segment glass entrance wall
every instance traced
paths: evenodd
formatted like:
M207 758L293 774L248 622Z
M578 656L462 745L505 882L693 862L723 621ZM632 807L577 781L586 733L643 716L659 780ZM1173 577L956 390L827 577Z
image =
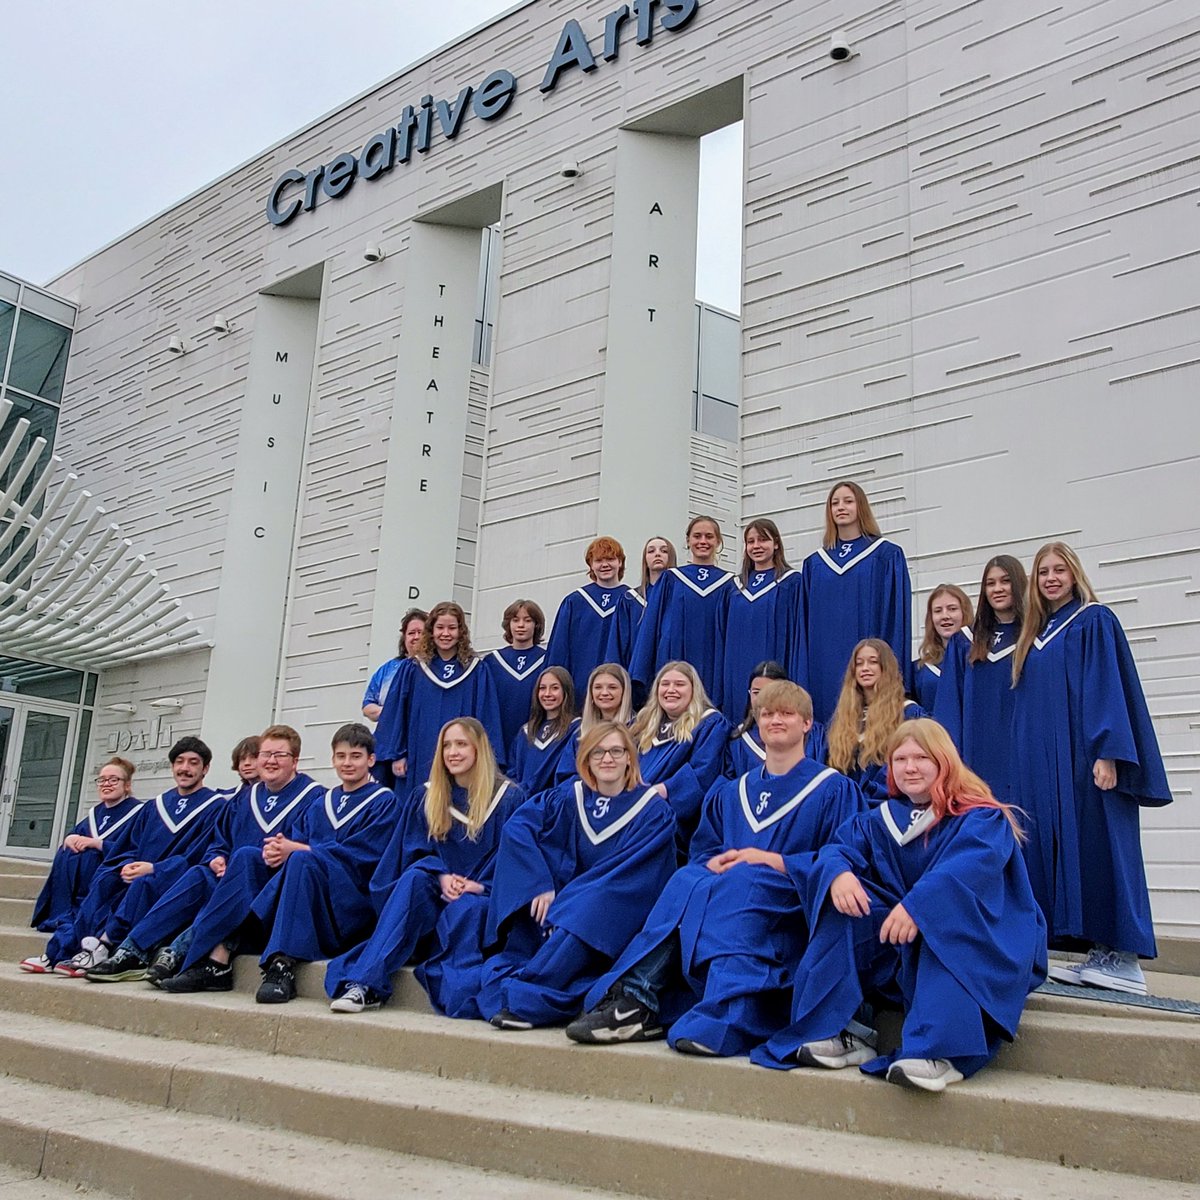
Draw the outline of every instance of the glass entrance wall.
M79 808L85 780L88 744L99 680L95 673L0 655L0 854L46 858L53 852Z
M76 310L73 306L29 284L0 273L0 397L11 401L18 416L29 419L33 434L47 438L48 450L53 450Z
M30 710L26 711L17 761L10 775L11 798L4 841L6 848L22 848L32 850L50 850L57 842L57 825L64 798L63 784L68 765L73 719L71 715Z

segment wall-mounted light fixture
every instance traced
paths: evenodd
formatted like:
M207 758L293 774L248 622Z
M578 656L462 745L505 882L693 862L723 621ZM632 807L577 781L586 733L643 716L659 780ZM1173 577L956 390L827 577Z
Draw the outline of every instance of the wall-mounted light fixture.
M829 56L833 61L842 62L855 55L845 30L835 30L830 37Z
M168 340L167 347L168 353L177 356L185 355L190 348L189 343L183 338L178 335L171 335Z
M216 313L213 318L210 327L213 333L222 334L228 333L233 331L233 326L230 320L224 314Z
M128 715L132 715L136 713L137 709L137 705L131 702L117 702L105 706L107 710L122 713Z
M368 244L363 251L363 257L366 262L371 263L376 263L383 260L386 256L384 249L380 246L376 244Z
M150 707L164 711L181 711L183 707L183 700L175 697L164 697L149 701Z

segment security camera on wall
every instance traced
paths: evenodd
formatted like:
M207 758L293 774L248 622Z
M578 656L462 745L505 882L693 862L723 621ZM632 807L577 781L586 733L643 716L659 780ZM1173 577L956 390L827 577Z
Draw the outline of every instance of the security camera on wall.
M582 175L582 170L578 162L572 161L565 161L560 165L559 172L562 177L568 179L573 179Z
M832 33L830 42L829 55L833 61L843 61L851 57L853 52L846 31L842 30L837 30Z

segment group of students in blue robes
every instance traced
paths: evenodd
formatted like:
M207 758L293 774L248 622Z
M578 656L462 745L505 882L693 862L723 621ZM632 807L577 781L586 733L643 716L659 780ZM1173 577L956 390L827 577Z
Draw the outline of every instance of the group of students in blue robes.
M261 1002L283 1002L295 996L295 967L301 962L325 959L356 940L375 923L369 883L397 822L395 795L372 777L374 738L363 724L340 727L333 739L333 767L342 783L329 791L295 769L301 750L300 736L287 725L270 726L259 739L244 739L233 757L244 782L229 793L202 786L213 756L206 744L196 737L181 738L168 752L176 787L143 805L117 836L96 847L63 846L54 861L38 910L44 910L53 895L62 905L45 952L21 962L27 973L81 977L97 983L148 979L167 993L231 989L233 953L259 949L264 976L256 998ZM62 883L73 871L70 856L82 852L99 856L87 886L68 894ZM128 784L133 767L118 758L102 767L101 775ZM254 749L241 764L237 753L253 742Z
M34 916L51 941L24 969L112 982L148 978L168 993L230 989L234 954L259 952L263 1003L291 999L298 963L330 959L325 983L335 1012L359 1012L387 1001L396 969L411 963L437 1010L515 1030L566 1022L568 1037L590 1044L667 1036L674 1049L701 1055L749 1054L766 1066L861 1066L901 1084L936 1091L976 1071L1014 1031L1026 993L1047 975L1046 947L1086 955L1048 967L1057 980L1134 992L1146 990L1138 959L1155 953L1137 810L1171 800L1142 689L1118 620L1097 601L1075 552L1056 542L1038 551L1028 582L1019 561L1001 554L985 568L977 610L954 584L934 589L918 659L909 661L909 586L901 552L881 537L862 489L844 482L826 500L826 545L797 572L787 565L773 521L748 524L741 576L719 568L720 528L708 517L692 521L684 567L660 538L636 601L623 600L623 552L610 538L588 547L589 582L560 614L544 650L545 617L534 601L517 600L504 611L505 648L476 656L462 608L449 602L406 615L398 659L374 677L363 712L378 714L376 739L360 724L339 729L332 750L340 785L328 791L297 771L299 736L284 725L266 730L233 796L203 786L212 754L194 737L171 749L176 787L140 807L130 797L132 766L115 759L101 770L102 801L63 843ZM909 1013L900 1047L881 1054L873 1023L877 1004L899 1004Z
M948 729L964 759L1002 801L1021 808L1029 836L1025 853L1056 951L1085 955L1085 962L1056 962L1051 971L1060 981L1141 993L1146 986L1137 960L1156 953L1140 841L1139 807L1168 804L1171 795L1140 682L1119 623L1096 599L1076 555L1058 542L1038 552L1067 562L1075 606L1057 617L1016 558L998 554L986 566L976 606L956 584L941 584L929 595L923 640L911 659L911 587L903 551L882 535L868 499L856 482L841 481L826 497L824 542L796 571L788 565L775 522L758 518L745 526L742 570L736 574L720 566L721 532L715 519L695 517L687 528L688 563L678 564L668 539L651 538L642 555L642 582L634 589L623 583L624 552L610 537L588 547L589 582L566 600L538 666L533 665L546 618L532 601L517 601L512 608L536 614L537 638L522 646L529 675L510 680L497 759L531 794L572 774L579 740L596 716L586 712L596 680L622 685L634 711L655 701L664 667L681 662L691 667L706 703L700 736L679 739L666 721L648 737L638 731L643 777L665 786L686 842L699 819L699 801L714 780L762 761L752 722L743 721L748 685L768 662L811 691L815 713L811 754L852 778L873 802L888 796L886 742L900 721L930 714ZM516 722L551 666L568 671L580 702L581 720ZM860 657L878 661L878 681L864 684L858 676ZM466 705L461 710L489 723L486 713ZM426 745L436 732L433 719L422 734ZM614 588L637 598L613 601Z

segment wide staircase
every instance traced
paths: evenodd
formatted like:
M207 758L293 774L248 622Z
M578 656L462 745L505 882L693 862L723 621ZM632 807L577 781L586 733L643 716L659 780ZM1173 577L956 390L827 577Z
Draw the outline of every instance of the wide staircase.
M15 963L43 945L24 925L42 878L36 867L0 861L0 1200L50 1200L83 1193L163 1200L366 1196L542 1198L619 1195L685 1200L787 1197L857 1200L946 1197L1024 1200L1200 1198L1200 1017L1059 996L1033 996L1017 1039L990 1069L938 1096L908 1092L850 1070L769 1072L740 1061L690 1060L658 1044L607 1048L577 1047L556 1030L517 1034L435 1016L410 976L404 975L392 1006L355 1017L329 1013L318 967L300 971L301 998L283 1007L255 1005L256 965L241 959L234 993L172 998L141 984L106 985L22 974ZM1200 1001L1200 982L1192 975L1157 973L1149 978L1155 994Z

